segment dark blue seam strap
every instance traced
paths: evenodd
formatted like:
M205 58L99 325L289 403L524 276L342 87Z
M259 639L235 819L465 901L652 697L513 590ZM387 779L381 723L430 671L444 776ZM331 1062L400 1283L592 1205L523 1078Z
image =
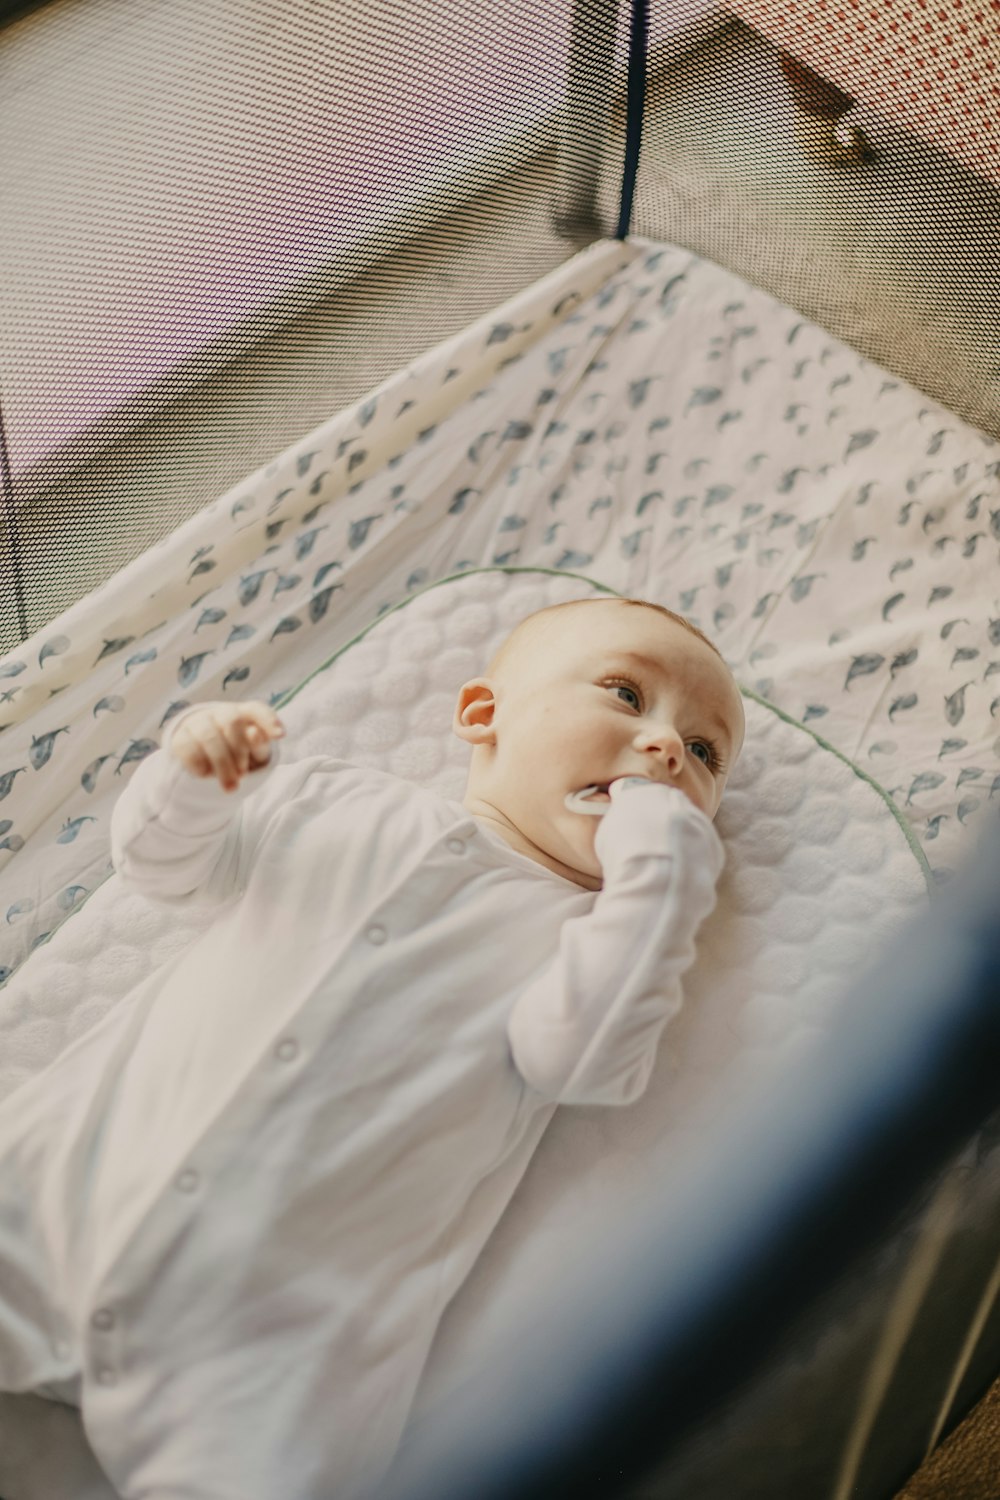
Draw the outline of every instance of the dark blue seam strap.
M640 153L644 104L648 40L649 0L633 0L632 7L628 67L626 140L619 220L615 238L624 241L629 230Z

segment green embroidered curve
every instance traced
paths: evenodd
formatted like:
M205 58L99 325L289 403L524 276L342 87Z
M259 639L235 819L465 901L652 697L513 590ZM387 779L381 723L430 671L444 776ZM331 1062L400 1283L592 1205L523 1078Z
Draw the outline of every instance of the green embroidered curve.
M325 670L345 652L362 639L388 615L404 608L415 599L445 584L480 573L522 574L527 573L578 579L600 592L625 598L616 590L584 575L566 570L523 566L496 566L483 568L471 568L438 580L382 611L373 621L317 668L312 675L277 702L276 707L283 706L320 672ZM776 715L785 722L810 736L821 748L837 757L878 794L895 820L921 868L929 894L933 896L936 891L930 866L913 830L890 794L861 767L813 730L752 690L738 683L741 693Z
M386 608L354 637L335 652L308 677L277 700L274 707L282 707L290 701L320 672L325 670L351 647L359 642L389 614L405 607L426 592L475 573L531 573L563 578L575 578L600 592L619 597L625 597L616 590L584 575L566 570L521 566L497 566L484 568L467 569L439 580ZM814 731L750 689L738 683L742 694L769 710L792 726L811 736L820 747L834 755L852 770L856 776L868 783L883 800L903 833L908 845L921 867L929 895L933 896L936 891L929 864L912 829L887 791L860 767ZM107 874L77 907L71 916L78 916L89 900L111 876L113 871ZM33 953L50 942L58 928L37 939L24 962L28 961ZM23 965L19 965L0 985L1 990Z

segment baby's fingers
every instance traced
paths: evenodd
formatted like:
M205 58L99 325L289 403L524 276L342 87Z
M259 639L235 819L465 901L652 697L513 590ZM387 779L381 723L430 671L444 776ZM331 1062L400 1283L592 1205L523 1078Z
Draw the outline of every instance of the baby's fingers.
M285 728L277 714L270 706L262 702L254 701L244 707L244 717L239 721L246 729L250 743L266 743L269 739L284 735Z
M212 718L208 724L201 726L200 743L201 750L210 762L211 768L210 774L214 773L223 787L228 790L237 785L239 778L246 766L240 764L244 753L241 733L238 738L233 726L220 724L219 720Z
M269 740L285 733L278 719L268 712L266 719L236 720L226 726L227 742L231 751L236 780L249 771L262 768L270 762Z
M257 725L250 725L247 730L247 739L249 746L251 762L258 766L268 764L270 757L270 753L267 747L269 739L275 736L273 731L269 734Z
M239 721L235 721L225 724L224 729L225 745L229 755L220 757L220 778L227 789L249 770L251 755L251 745L250 726Z

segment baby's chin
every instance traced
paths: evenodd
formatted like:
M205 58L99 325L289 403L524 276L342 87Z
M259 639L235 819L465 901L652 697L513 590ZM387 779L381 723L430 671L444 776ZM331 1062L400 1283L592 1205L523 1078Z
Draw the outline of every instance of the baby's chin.
M563 824L560 829L562 836L562 853L553 849L553 855L581 876L588 877L590 881L603 882L603 870L594 848L595 838L600 821L598 817L570 813L566 815L574 820L568 826Z
M590 889L599 887L603 880L601 865L594 851L594 837L598 819L565 812L563 817L524 817L518 822L508 814L508 818L522 842L521 852L537 857L541 855L554 871Z

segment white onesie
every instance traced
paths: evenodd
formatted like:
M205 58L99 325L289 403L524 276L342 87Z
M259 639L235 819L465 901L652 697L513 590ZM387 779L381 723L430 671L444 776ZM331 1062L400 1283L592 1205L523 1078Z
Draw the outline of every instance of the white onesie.
M723 850L711 822L678 790L651 783L613 801L595 835L605 886L592 893L514 850L461 805L390 775L319 755L283 764L274 741L269 764L226 793L214 778L196 779L168 754L170 736L189 710L172 722L161 749L140 764L112 812L112 856L119 881L158 904L206 911L207 925L191 947L151 973L97 1025L0 1105L0 1389L60 1391L79 1403L91 1448L125 1500L348 1500L390 1464L443 1310L465 1278L516 1187L557 1104L629 1104L645 1089L662 1029L681 1004L680 976L693 960L695 930L713 907Z

